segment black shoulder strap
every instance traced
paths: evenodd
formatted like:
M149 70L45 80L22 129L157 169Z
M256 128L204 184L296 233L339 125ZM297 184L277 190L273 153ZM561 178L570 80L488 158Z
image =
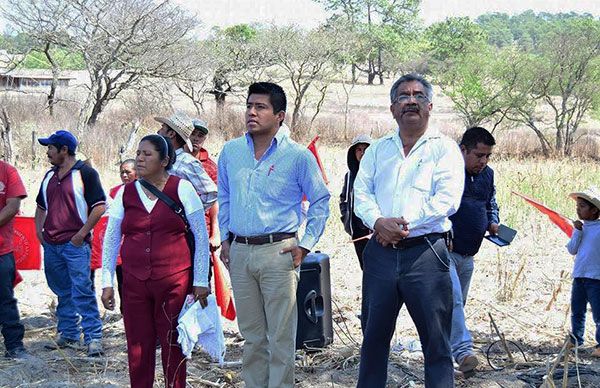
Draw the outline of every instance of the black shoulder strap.
M159 199L165 203L175 213L182 219L185 225L186 230L190 230L190 226L185 213L184 209L179 205L171 198L165 194L156 187L150 183L142 179L138 179L141 185L143 186L153 194Z

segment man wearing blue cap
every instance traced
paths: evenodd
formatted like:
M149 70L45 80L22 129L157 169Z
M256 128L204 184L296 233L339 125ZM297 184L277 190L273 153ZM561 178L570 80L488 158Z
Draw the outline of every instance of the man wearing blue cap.
M48 137L38 139L39 143L47 147L47 154L49 161L53 166L45 175L36 200L37 206L35 217L37 235L44 248L44 262L45 272L49 287L58 296L57 317L57 330L60 334L56 343L59 347L78 347L81 334L78 321L80 315L84 338L84 343L87 347L88 356L98 356L103 354L102 343L102 326L95 296L92 290L90 277L91 231L105 211L105 195L101 185L98 173L90 166L76 158L77 139L68 131L60 130Z

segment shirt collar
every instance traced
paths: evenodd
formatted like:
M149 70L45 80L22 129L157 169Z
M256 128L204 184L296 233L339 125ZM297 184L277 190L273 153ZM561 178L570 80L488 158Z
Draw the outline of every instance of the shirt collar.
M175 150L175 155L178 156L184 152L184 151L183 147L181 147Z
M411 153L415 149L419 147L428 140L440 138L441 134L439 130L428 127L425 132L417 141L411 150ZM390 136L397 145L403 156L403 146L402 141L399 134L399 128L396 128L395 132L392 134Z
M273 147L273 145L278 145L282 143L285 139L289 137L290 133L290 129L287 125L283 123L278 130L276 134L272 140L271 144L269 148ZM253 152L254 149L254 145L252 139L252 138L249 132L246 132L245 135L247 143L250 147Z

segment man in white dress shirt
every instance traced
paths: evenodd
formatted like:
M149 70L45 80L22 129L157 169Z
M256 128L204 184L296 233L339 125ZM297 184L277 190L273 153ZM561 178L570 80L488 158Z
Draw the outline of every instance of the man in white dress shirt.
M362 289L362 318L363 338L358 387L385 387L390 344L400 308L405 303L418 331L424 355L426 387L453 387L453 367L450 343L450 337L453 303L447 244L451 223L448 218L460 207L464 181L464 162L459 148L455 141L427 126L432 106L432 85L419 75L407 73L394 83L390 92L392 114L399 128L371 145L364 154L354 186L355 198L355 212L374 233L363 254L364 267Z

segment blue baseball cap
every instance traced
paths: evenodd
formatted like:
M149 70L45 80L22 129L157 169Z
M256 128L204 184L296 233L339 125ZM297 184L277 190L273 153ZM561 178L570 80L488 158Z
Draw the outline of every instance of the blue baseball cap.
M76 150L78 142L75 136L68 131L64 130L59 130L45 138L38 138L38 141L41 145L46 146L50 145L67 146L68 150L74 153Z

